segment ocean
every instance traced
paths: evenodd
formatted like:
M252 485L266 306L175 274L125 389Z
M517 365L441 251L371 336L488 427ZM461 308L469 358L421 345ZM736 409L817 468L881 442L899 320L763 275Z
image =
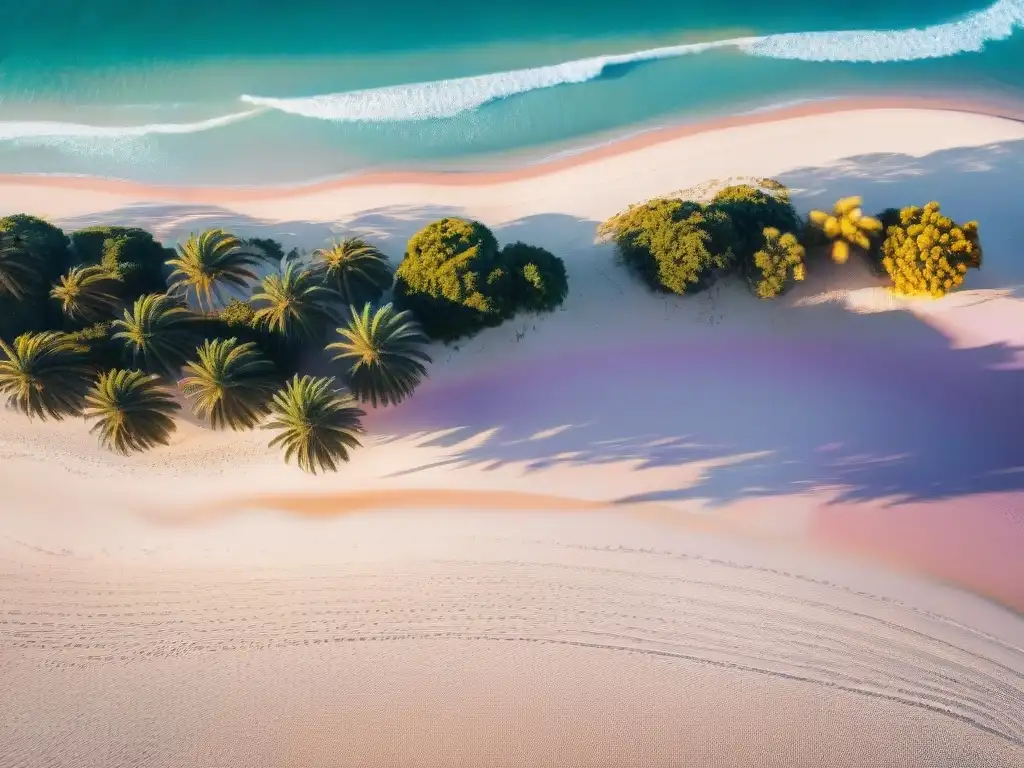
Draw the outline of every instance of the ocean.
M1024 90L1024 0L1002 0L982 6L977 0L866 0L850 4L787 0L678 0L519 0L513 3L393 0L385 5L352 2L231 0L0 0L0 173L90 174L157 183L252 185L294 183L376 168L442 168L465 163L482 166L507 153L546 153L638 130L799 101L850 95L897 94L1019 98Z

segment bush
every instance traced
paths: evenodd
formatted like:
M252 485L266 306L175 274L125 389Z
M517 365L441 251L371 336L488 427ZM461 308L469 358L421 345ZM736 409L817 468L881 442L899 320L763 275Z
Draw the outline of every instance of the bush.
M167 290L165 262L174 256L174 250L165 247L153 238L152 234L142 229L116 226L96 226L73 232L71 238L77 262L84 265L98 264L120 280L119 298L128 304L140 296L151 293L161 293Z
M204 316L200 321L200 330L203 338L212 340L217 339L237 338L240 343L252 342L263 355L274 364L278 378L282 381L289 379L298 371L302 351L302 347L277 334L268 331L255 321L255 310L249 302L233 299L218 313Z
M257 327L255 319L255 310L249 302L236 299L232 299L219 313L219 319L227 326L231 328L246 328L253 329Z
M630 208L599 226L599 235L613 239L617 244L621 260L641 277L652 290L680 294L702 290L711 285L718 270L730 267L734 261L733 247L737 240L736 232L727 214L718 207L672 199L656 199Z
M124 345L112 338L114 332L112 320L93 324L75 332L67 334L68 338L81 345L86 351L87 358L91 366L98 372L121 367L127 363Z
M70 266L69 240L66 234L59 228L42 219L24 214L16 214L0 218L0 233L5 233L17 240L29 253L36 264L40 278L45 282L45 294L49 289L49 285L56 281Z
M34 267L35 279L29 283L27 292L19 300L7 295L0 296L0 338L11 341L23 333L50 330L58 330L62 327L63 319L59 310L49 299L49 288L69 266L68 238L62 230L41 219L23 213L0 218L0 236L12 241L28 252Z
M962 284L967 270L981 267L982 253L978 238L977 222L969 222L959 226L951 219L941 214L939 202L930 202L923 207L912 206L901 209L899 213L899 223L889 227L882 245L882 265L891 278L896 292L907 295L928 295L938 298Z
M889 227L900 225L900 210L895 208L888 208L879 213L876 217L881 224L881 229L871 240L871 248L863 252L865 260L870 271L876 276L882 277L888 274L882 262L884 256L882 249Z
M496 240L490 230L481 223L454 218L444 218L426 226L410 238L404 259L396 271L394 295L396 305L401 309L411 310L419 320L426 334L432 338L448 341L473 334L487 327L495 327L513 314L514 306L510 300L511 282L508 272L503 267Z
M713 196L712 204L728 215L736 232L734 250L742 265L748 268L753 266L752 257L764 242L764 231L769 228L785 233L799 231L801 223L784 187L775 181L774 193L769 193L749 185L738 185L726 187Z
M755 268L747 273L748 283L755 294L761 298L774 298L788 289L793 281L801 281L805 278L804 249L793 233L781 233L777 228L764 228L762 235L763 245L753 256L752 261Z
M564 262L559 258L545 249L516 242L505 246L502 250L500 256L511 276L512 284L512 302L515 308L535 312L552 311L563 303L568 293L568 281Z
M11 342L20 335L24 333L59 329L62 320L46 297L34 292L19 300L7 295L0 295L0 337L6 341Z

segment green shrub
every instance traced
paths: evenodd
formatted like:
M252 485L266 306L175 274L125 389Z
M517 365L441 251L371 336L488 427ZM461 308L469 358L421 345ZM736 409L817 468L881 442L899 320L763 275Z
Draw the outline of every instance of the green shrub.
M58 330L61 326L62 319L46 296L39 295L36 290L19 300L7 295L0 295L0 338L11 343L19 334L49 330Z
M517 242L504 246L500 254L501 259L511 276L512 284L512 302L516 310L523 309L534 312L552 311L563 303L568 293L568 281L564 262L553 254L542 248Z
M200 320L200 329L202 337L209 340L235 338L241 343L252 342L263 355L274 364L276 370L275 377L283 382L297 372L303 350L303 346L267 330L255 321L255 308L247 301L232 299L220 312L207 315Z
M799 231L800 221L784 187L778 185L773 194L749 185L736 185L723 188L713 197L712 204L727 214L736 232L735 253L743 267L751 268L753 254L759 250L764 242L764 230L770 228L784 233Z
M979 242L977 222L972 221L959 226L951 219L941 214L939 202L930 202L923 207L912 206L901 209L899 223L888 228L882 247L882 264L892 280L895 291L905 295L929 295L937 299L962 284L967 270L981 268L982 252Z
M218 314L220 321L230 328L237 328L241 329L248 328L256 328L255 314L255 310L249 302L236 299L232 299Z
M490 230L481 223L454 218L444 218L426 226L410 238L404 259L396 271L394 292L395 304L401 309L411 310L420 322L426 334L432 338L448 341L473 334L487 327L495 327L515 311L510 298L512 282L509 273L503 266L496 240Z
M761 247L752 257L753 269L748 271L746 277L752 291L760 298L773 298L781 294L790 287L793 281L802 281L806 275L804 261L805 251L794 233L781 233L778 229L769 227L763 230Z
M71 236L76 262L85 265L99 264L120 280L121 286L118 297L128 304L140 296L149 293L161 293L167 290L166 278L167 274L166 261L174 256L174 250L165 247L153 238L152 234L143 229L114 226L96 226L74 232Z
M45 294L49 287L70 265L69 241L67 235L59 228L42 219L24 214L16 214L0 218L0 232L8 234L16 240L28 251L37 267L39 277L45 284Z
M733 247L737 240L736 232L727 214L718 207L672 199L656 199L630 208L605 222L599 228L599 235L616 241L621 261L634 271L654 290L679 294L702 290L711 285L718 270L729 268L735 262Z
M93 368L98 371L103 371L123 366L126 362L124 344L111 338L114 332L112 320L93 324L77 331L67 334L68 338L81 345L86 351L88 361Z
M0 295L0 337L10 342L23 333L50 330L60 330L63 326L63 319L58 307L49 300L50 287L68 267L70 260L67 237L62 230L39 218L23 214L16 214L0 218L0 235L11 245L15 245L27 252L33 275L27 282L25 293L18 300L8 295Z

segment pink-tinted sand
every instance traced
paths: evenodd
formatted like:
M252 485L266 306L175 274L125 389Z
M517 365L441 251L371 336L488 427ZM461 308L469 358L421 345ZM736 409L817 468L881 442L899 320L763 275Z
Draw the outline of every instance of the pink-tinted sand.
M440 186L487 186L549 175L602 159L630 153L676 139L743 126L771 123L807 116L876 110L908 109L957 112L1024 121L1024 108L1017 104L992 100L978 101L907 97L879 97L875 96L810 102L775 109L653 129L609 143L552 159L502 170L460 171L375 171L305 184L243 187L150 185L115 179L79 176L21 174L0 174L0 186L50 186L56 188L131 195L137 199L212 204L231 202L267 200L315 194L357 186L410 184Z

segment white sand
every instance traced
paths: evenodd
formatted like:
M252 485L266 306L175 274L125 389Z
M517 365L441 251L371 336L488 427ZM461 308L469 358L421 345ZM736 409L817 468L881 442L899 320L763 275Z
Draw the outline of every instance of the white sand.
M813 116L694 135L514 183L360 186L260 200L224 192L219 206L183 201L178 193L141 189L88 193L47 184L0 186L0 211L43 214L69 229L100 222L144 225L170 241L211 225L314 249L337 233L362 233L399 258L406 237L442 214L480 218L504 241L519 239L547 247L567 260L572 290L563 312L517 320L436 355L430 378L410 404L368 418L369 444L336 476L308 478L265 447L266 433L221 435L182 421L171 447L126 460L97 450L83 423L38 424L0 413L0 680L0 766L25 766L690 766L1016 766L1024 763L1024 620L967 589L1024 610L1024 370L1024 280L1017 190L1024 171L1024 124L955 112L880 110ZM961 291L939 302L895 301L856 264L819 268L806 285L774 303L757 302L733 284L687 299L654 298L633 283L593 241L595 223L641 199L736 176L773 176L790 186L801 210L859 192L870 210L940 199L947 214L980 220L986 262Z

